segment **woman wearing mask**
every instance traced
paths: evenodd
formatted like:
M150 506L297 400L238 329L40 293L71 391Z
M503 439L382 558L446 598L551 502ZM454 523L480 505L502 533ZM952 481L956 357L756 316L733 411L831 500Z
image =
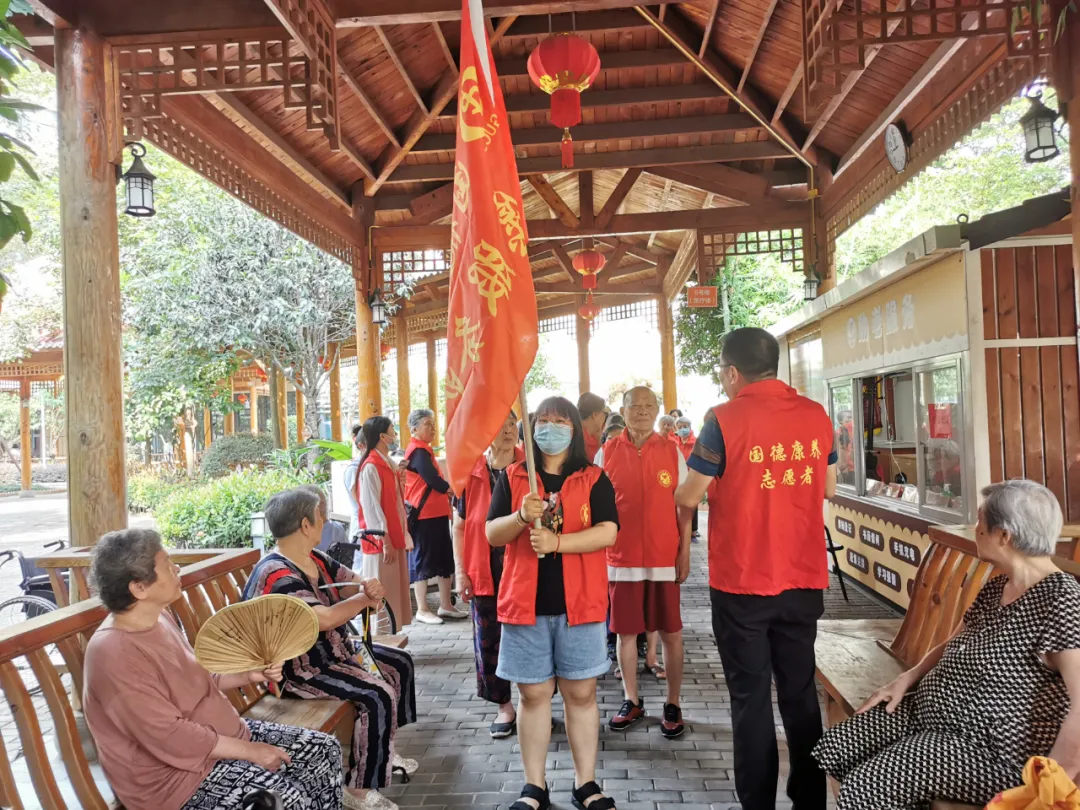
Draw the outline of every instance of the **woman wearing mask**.
M498 706L498 713L489 728L490 737L497 739L511 736L516 730L516 715L511 698L511 684L496 674L502 629L497 614L497 596L503 569L504 547L494 548L488 543L486 535L486 520L493 490L500 475L510 464L524 460L524 452L515 446L517 439L517 416L511 411L486 454L477 461L456 507L453 529L454 553L457 569L457 591L461 598L471 605L478 697Z
M356 542L360 527L359 496L358 482L361 459L364 449L364 439L361 425L355 424L352 429L352 447L353 457L344 472L344 483L350 499L350 523L348 536L349 542Z
M365 449L361 457L357 481L360 528L383 532L382 537L372 536L362 540L363 549L362 576L366 579L378 579L385 587L385 597L401 627L411 623L412 613L409 589L407 551L414 547L407 529L401 477L398 467L389 459L389 446L398 440L392 421L384 416L374 416L365 421L362 430Z
M512 810L547 810L550 804L545 767L551 731L551 702L557 679L565 706L567 731L575 765L574 807L607 810L615 806L594 781L600 719L596 699L596 679L610 669L605 649L607 598L606 549L614 544L619 527L613 487L603 471L587 460L581 423L576 407L563 397L553 397L542 402L536 412L533 440L537 469L537 495L531 494L525 464L512 464L496 484L488 514L487 539L494 548L505 547L504 567L498 600L498 620L503 624L497 675L519 687L518 727L526 784Z
M405 500L412 513L408 520L408 529L415 546L409 555L409 576L418 609L416 620L425 624L440 625L446 619L462 619L466 616L455 609L451 601L451 576L455 572L450 526L451 509L448 494L450 487L439 470L431 443L436 434L433 411L420 408L409 413L408 424L412 437L405 453L406 484ZM438 579L440 603L437 615L431 612L427 600L428 579Z

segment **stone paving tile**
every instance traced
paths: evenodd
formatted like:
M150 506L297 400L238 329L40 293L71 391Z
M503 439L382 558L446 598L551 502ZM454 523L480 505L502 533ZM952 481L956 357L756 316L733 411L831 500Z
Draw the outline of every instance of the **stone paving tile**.
M643 725L624 734L601 729L597 777L621 810L649 810L677 806L683 810L738 810L734 789L734 745L731 733L730 704L712 634L706 573L706 551L704 543L693 548L694 573L682 591L686 666L682 705L689 730L681 740L667 741L659 734L659 717L664 697L664 687L650 676L641 677L640 689L650 715ZM507 810L524 784L517 739L491 740L486 730L494 711L476 697L470 624L465 620L434 627L416 625L406 629L417 672L419 722L399 731L398 742L401 754L419 759L421 771L410 785L394 785L383 792L403 808L483 808ZM572 755L561 724L552 735L547 764L554 808L569 810L573 775ZM850 602L845 603L836 584L826 593L826 618L887 618L897 615L848 584ZM600 681L598 699L604 723L624 701L620 683L610 675ZM563 715L561 700L556 695L552 717L561 722ZM779 715L775 715L783 758L785 754ZM786 762L781 771L780 799L786 772Z

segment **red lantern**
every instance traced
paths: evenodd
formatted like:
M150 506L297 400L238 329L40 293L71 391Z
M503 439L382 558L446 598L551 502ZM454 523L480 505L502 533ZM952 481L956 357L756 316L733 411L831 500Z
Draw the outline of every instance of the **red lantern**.
M268 378L267 372L261 368L256 368L256 372L257 376L261 381L266 382Z
M591 86L600 71L600 57L594 46L584 38L568 33L563 33L546 38L532 52L528 61L529 75L535 85L551 96L551 118L554 125L564 130L561 147L563 168L573 168L573 146L569 128L580 123L582 119L580 94Z
M245 394L241 394L239 395L238 395L237 399L242 405L247 403L249 397Z
M380 346L381 358L385 361L388 357L392 349L390 345L385 343L381 343Z
M572 263L576 271L582 275L582 285L584 289L589 290L595 289L597 285L596 275L603 269L606 263L606 257L601 253L593 249L587 249L579 252L572 258Z
M584 320L591 323L600 313L602 309L594 302L591 291L587 295L586 303L579 308L578 313Z

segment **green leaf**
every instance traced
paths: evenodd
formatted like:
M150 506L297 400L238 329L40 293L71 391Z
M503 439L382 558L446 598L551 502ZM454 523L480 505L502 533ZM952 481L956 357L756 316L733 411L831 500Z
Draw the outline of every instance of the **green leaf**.
M32 226L23 208L6 200L2 202L8 209L15 221L19 232L23 233L23 242L28 242L32 235Z
M0 152L0 183L7 182L10 178L15 165L15 155L10 152Z
M11 152L12 157L15 159L23 170L30 178L36 182L40 182L40 178L34 168L24 156L16 152Z
M34 103L12 99L0 102L3 105L12 109L27 111L42 111L46 109L45 107Z
M13 122L18 122L19 116L17 111L8 107L5 103L0 102L0 117Z

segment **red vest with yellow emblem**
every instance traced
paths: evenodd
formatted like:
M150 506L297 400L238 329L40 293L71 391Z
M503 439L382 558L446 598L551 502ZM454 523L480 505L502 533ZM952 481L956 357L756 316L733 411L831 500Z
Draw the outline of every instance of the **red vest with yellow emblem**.
M492 546L487 542L486 523L491 499L490 474L486 456L481 456L474 467L465 488L465 500L466 514L463 539L463 566L472 583L474 594L480 596L495 596L495 591L491 565ZM523 461L524 451L516 446L514 450L515 461Z
M391 467L388 461L376 451L371 451L361 465L357 478L356 500L358 504L362 503L359 494L361 474L365 466L374 465L377 469L380 481L380 503L386 523L387 536L391 545L396 549L406 548L405 537L405 529L400 518L399 507L401 496L399 476ZM361 507L358 511L360 528L367 528ZM365 553L373 553L365 549ZM380 544L375 542L375 547Z
M615 490L620 527L616 544L607 550L608 565L625 568L658 568L675 566L679 546L679 533L674 495L678 482L678 446L653 432L640 449L636 448L627 431L604 446L603 467Z
M431 490L418 519L426 519L438 517L449 517L451 513L448 495ZM420 475L410 470L406 469L405 501L414 506L419 505L428 486ZM407 447L404 458L406 464L413 453L418 449L425 450L430 456L432 465L437 467L434 451L430 444L414 437Z
M734 399L713 409L723 436L726 461L724 471L710 489L709 551L711 588L741 594L774 595L789 589L825 589L828 585L823 509L827 461L832 449L832 423L822 406L779 380L765 380L745 386Z
M608 600L606 555L604 549L586 554L563 554L562 565L568 624L572 626L606 621ZM498 618L501 623L520 625L534 625L536 621L535 607L538 577L538 559L529 540L529 532L527 527L516 539L506 546L503 574L498 595ZM601 473L601 469L593 464L566 477L559 495L564 517L560 534L569 535L591 527L590 494ZM529 492L528 476L524 463L517 463L507 468L511 494L511 504L518 510ZM538 492L542 498L547 498L542 483L537 475Z

